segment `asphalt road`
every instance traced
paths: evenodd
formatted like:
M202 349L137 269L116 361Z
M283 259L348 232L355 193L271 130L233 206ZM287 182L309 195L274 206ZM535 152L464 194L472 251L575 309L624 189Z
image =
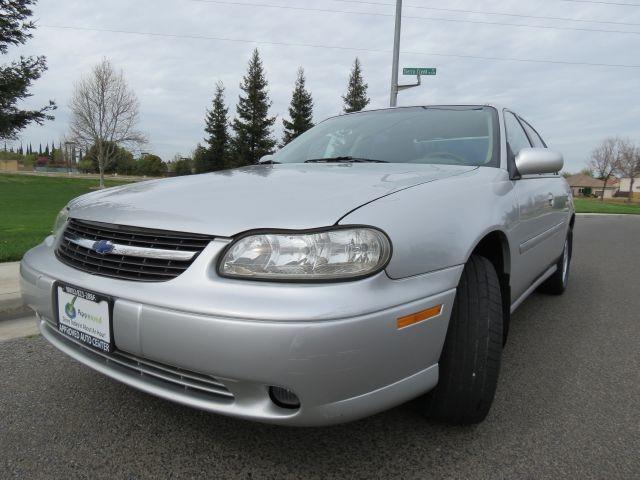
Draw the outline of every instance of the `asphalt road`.
M116 383L60 354L39 337L0 342L0 478L368 478L596 478L601 479L640 478L640 217L599 217L579 217L576 224L574 257L570 287L562 298L535 294L515 314L493 409L484 424L469 428L453 428L427 422L412 403L361 421L329 428L295 429L251 423L203 413L160 400Z

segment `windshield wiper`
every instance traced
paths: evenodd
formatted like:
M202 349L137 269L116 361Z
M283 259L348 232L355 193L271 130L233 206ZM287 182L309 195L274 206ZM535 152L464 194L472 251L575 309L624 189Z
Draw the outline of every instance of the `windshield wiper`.
M269 165L280 164L282 163L277 161L271 160L267 160L259 162L258 161L258 165Z
M349 156L336 156L338 157L333 157L313 159L306 160L304 163L390 163L384 160L361 158Z

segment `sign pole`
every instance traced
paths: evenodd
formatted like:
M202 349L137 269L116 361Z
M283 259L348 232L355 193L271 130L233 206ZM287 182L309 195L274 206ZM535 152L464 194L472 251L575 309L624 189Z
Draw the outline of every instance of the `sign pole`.
M390 107L394 107L397 106L398 85L399 65L400 42L401 34L402 0L396 0L395 27L393 53L391 85L390 98Z

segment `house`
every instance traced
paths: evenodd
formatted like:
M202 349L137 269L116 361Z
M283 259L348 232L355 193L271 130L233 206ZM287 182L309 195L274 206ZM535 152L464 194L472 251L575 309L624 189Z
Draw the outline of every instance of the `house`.
M619 181L619 190L622 195L623 193L625 197L628 197L628 193L630 189L631 178L621 178ZM640 177L635 177L633 187L633 194L635 197L640 196Z
M575 174L566 178L574 196L590 196L603 197L604 180L600 180L584 174ZM615 178L610 178L604 190L604 198L612 198L619 189L618 180Z

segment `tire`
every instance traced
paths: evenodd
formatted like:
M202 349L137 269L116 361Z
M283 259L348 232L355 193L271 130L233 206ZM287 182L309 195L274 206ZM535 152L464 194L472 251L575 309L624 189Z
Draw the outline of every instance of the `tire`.
M457 291L445 341L439 364L439 384L426 396L425 413L432 419L454 425L465 425L478 423L484 420L490 409L496 389L501 360L503 340L503 313L498 275L492 263L484 257L472 255L465 266Z
M569 279L570 268L572 252L572 231L570 230L565 241L565 243L562 254L556 264L557 268L555 273L542 284L539 289L541 292L553 295L559 295L563 294L567 287Z

